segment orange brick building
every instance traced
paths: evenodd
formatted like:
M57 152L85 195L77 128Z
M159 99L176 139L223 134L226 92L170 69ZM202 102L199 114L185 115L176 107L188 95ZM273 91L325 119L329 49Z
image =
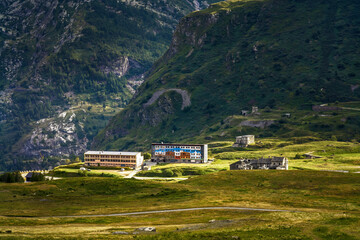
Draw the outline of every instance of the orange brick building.
M84 160L86 165L91 166L117 167L126 167L135 168L140 167L143 161L143 157L140 152L124 152L102 151L87 151L84 155Z

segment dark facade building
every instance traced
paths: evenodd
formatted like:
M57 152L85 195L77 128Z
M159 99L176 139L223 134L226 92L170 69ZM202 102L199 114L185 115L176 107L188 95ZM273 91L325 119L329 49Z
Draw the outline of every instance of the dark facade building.
M181 144L159 143L152 143L152 155L151 160L154 162L163 162L184 163L206 163L208 160L208 144Z

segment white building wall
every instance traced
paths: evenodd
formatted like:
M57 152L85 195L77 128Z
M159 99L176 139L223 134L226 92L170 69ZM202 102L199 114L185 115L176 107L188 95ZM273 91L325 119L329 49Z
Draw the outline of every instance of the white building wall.
M208 160L208 146L206 143L204 146L204 155L203 153L204 157L203 155L204 162L205 164Z
M136 168L140 167L142 165L143 161L143 155L142 157L141 153L138 153L136 156Z

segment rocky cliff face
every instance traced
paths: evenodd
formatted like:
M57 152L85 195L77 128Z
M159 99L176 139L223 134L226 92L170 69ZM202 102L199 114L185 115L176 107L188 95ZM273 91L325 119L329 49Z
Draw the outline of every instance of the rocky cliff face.
M1 20L0 20L3 42L0 52L4 60L2 66L1 72L7 83L11 83L16 84L17 78L22 78L22 74L21 70L27 70L32 81L37 81L42 80L41 76L39 72L40 68L45 65L50 54L59 52L64 44L73 42L80 37L83 26L78 22L76 18L81 10L82 6L88 2L80 1L54 1L50 2L37 0L39 1L6 1L2 3ZM49 35L57 25L60 30L54 35ZM5 85L3 79L2 84Z
M122 107L127 103L143 81L146 72L151 66L165 51L170 42L172 33L179 19L193 10L205 7L214 1L153 0L149 1L135 0L108 1L98 0L58 0L54 1L34 0L5 0L0 3L0 82L0 168L12 168L14 155L18 158L37 158L42 155L78 154L86 148L89 137L79 138L76 133L80 128L75 128L74 133L68 133L66 129L71 128L73 123L67 118L60 119L58 115L82 101L86 106L100 104ZM102 116L103 112L101 107L97 115ZM44 121L39 129L37 121ZM17 161L17 167L21 167L20 161ZM104 123L93 128L99 129ZM49 128L56 126L54 131ZM85 128L88 123L84 120ZM43 126L46 122L49 126Z
M50 2L41 0L33 1L27 0L23 1L9 0L2 2L0 19L1 33L1 45L0 52L3 59L0 72L5 80L1 81L2 86L14 83L25 74L28 79L30 77L31 86L40 80L46 81L41 68L48 64L52 54L60 53L64 45L70 44L82 37L86 37L89 33L87 28L98 27L91 24L91 19L87 19L89 12L96 11L106 11L114 17L118 15L127 15L125 11L134 8L141 14L152 14L151 22L157 23L152 29L144 29L155 37L158 34L168 34L169 36L177 21L180 17L194 9L206 6L206 2L200 3L196 1L183 4L179 4L175 1L153 1L149 2L141 1L121 1L117 3L113 1L106 2L96 1L63 0ZM129 56L120 54L120 59L110 55L106 62L101 62L109 65L98 65L102 68L106 68L105 74L113 73L119 77L119 70L112 68ZM129 16L128 21L132 21L136 23L136 17L141 18L141 16ZM129 69L128 66L122 69L120 76L125 75ZM145 72L147 69L143 67L142 71ZM159 28L165 28L165 31Z
M76 121L76 112L72 111L65 111L56 117L48 119L42 119L36 122L36 125L32 131L30 136L28 137L20 150L20 153L25 156L31 157L36 156L42 156L46 157L51 156L56 156L69 157L69 155L79 155L86 151L88 140L84 132L84 122Z
M261 108L310 109L310 105L327 102L360 100L360 89L353 90L353 86L359 83L359 64L356 56L360 49L355 43L359 41L360 19L358 12L359 2L352 0L341 1L333 0L324 2L302 1L223 1L213 5L205 10L193 13L182 19L176 29L169 49L153 67L150 75L140 87L135 97L123 112L117 115L95 139L93 146L110 149L123 148L142 149L152 141L173 141L190 140L207 130L209 126L219 124L232 115L240 114L242 109L249 109L253 104ZM173 88L185 90L191 95L191 106L184 109L179 108L182 101L177 92L170 96L165 94L151 105L144 105L157 92ZM171 105L164 103L165 98L171 99ZM145 114L150 108L155 114ZM255 127L250 124L243 124L244 127Z

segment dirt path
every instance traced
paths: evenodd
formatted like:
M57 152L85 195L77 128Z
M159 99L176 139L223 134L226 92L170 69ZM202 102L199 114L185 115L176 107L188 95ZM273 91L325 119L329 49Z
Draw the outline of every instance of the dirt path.
M135 169L135 170L129 173L130 174L124 177L125 178L131 178L135 176L140 170L141 169Z
M173 88L170 89L160 90L154 93L152 97L148 100L148 102L144 104L144 106L148 106L154 103L160 96L166 92L173 91L177 92L177 93L181 94L182 98L182 106L181 108L182 110L186 107L191 105L191 102L189 93L185 90Z
M156 179L161 180L185 180L189 179L185 177L186 178L180 178L164 177L134 177L135 179L142 180L151 180L153 179L158 180Z
M349 110L360 111L360 109L358 108L342 107L342 109Z
M295 211L287 210L269 209L253 208L231 207L200 207L196 208L187 208L179 209L157 210L149 211L131 212L125 213L105 214L83 215L74 215L60 216L30 217L10 217L13 218L75 218L96 217L104 217L123 216L139 215L154 214L158 213L179 212L189 211L206 210L228 210L249 211L253 211L274 212L293 212Z

